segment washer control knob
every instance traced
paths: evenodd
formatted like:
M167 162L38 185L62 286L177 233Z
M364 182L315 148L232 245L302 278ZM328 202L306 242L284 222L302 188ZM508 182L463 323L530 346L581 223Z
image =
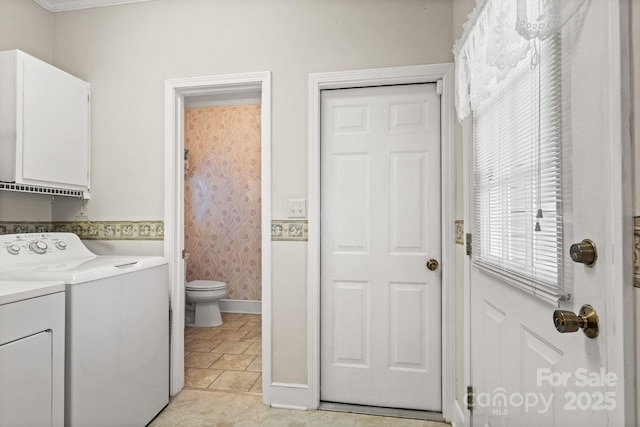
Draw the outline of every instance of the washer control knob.
M32 242L29 246L30 249L34 252L40 254L44 254L49 246L43 241L35 241L37 242Z
M59 250L65 250L67 248L67 244L63 241L57 241L55 245Z
M8 252L13 255L18 255L20 251L20 247L17 245L13 244L9 246L8 245L7 250Z

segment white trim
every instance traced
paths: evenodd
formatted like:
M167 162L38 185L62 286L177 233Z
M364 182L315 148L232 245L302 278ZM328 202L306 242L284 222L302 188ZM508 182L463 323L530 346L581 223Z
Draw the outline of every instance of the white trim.
M441 114L441 182L442 254L442 343L442 408L445 419L451 418L456 397L456 361L458 354L456 350L456 299L455 286L456 282L455 231L456 172L455 161L455 141L454 136L455 116L454 94L455 90L453 77L454 67L451 63L449 69L442 75Z
M184 166L179 166L176 159L180 157L184 147L183 140L179 135L183 135L183 97L177 94L176 86L169 82L165 82L165 190L164 217L165 223L164 256L168 261L171 298L172 319L170 335L171 339L170 382L170 394L175 395L184 387L184 329L185 325L184 314L185 307L184 288L184 272L184 263L180 260L180 255L183 248L180 228L184 221L183 203L184 198L183 189L180 180Z
M463 188L462 192L463 218L465 226L465 250L467 237L466 232L470 230L471 218L471 204L472 200L471 187L471 155L472 119L467 117L462 124L462 139L461 143L462 159L462 184ZM472 261L470 256L464 255L463 291L464 297L463 306L464 304L463 315L465 320L464 325L464 380L463 385L466 398L466 387L471 385L471 304L471 291L470 282ZM461 409L465 416L463 425L466 427L471 427L471 419L470 412L467 408L467 402L456 401L456 406Z
M307 404L309 400L308 396L309 388L306 384L285 383L275 382L271 384L270 391L272 398L271 406L275 408L299 410L309 410Z
M262 100L259 98L242 98L244 99L224 100L196 101L191 101L185 106L188 108L204 108L222 106L233 106L250 105L259 104Z
M171 302L173 313L171 352L172 356L171 385L170 395L176 395L184 386L184 312L185 308L184 293L184 264L181 258L184 239L184 165L183 157L184 143L183 117L185 96L205 95L211 93L219 92L221 87L233 92L257 88L261 90L261 164L262 176L261 189L262 205L261 209L262 245L262 357L263 404L270 405L269 385L271 381L271 244L270 228L271 224L271 72L255 73L171 79L165 81L165 228L164 255L169 262L171 290Z
M437 82L442 78L443 92L441 100L442 170L442 195L455 195L455 164L453 130L455 113L453 103L453 64L436 64L364 70L309 74L309 180L308 223L309 227L308 248L308 374L309 381L308 408L317 409L320 402L320 90L371 86ZM442 398L443 418L448 419L451 415L455 394L455 362L456 358L455 339L455 197L442 197L442 281L443 285L442 328Z
M221 312L232 313L255 314L260 314L262 309L262 302L253 300L241 300L221 299L219 303L220 309Z

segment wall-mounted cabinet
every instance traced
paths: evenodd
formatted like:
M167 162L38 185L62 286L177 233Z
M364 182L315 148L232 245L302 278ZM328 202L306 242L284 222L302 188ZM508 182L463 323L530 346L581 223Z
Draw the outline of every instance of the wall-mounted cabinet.
M0 52L0 181L48 188L80 191L83 197L88 197L90 152L89 137L89 84L51 65L18 50Z

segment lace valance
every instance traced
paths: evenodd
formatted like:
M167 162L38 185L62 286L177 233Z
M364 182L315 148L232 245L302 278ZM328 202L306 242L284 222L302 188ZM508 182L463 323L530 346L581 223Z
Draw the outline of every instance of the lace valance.
M464 26L463 37L454 45L456 88L456 107L461 121L483 101L487 99L509 72L521 61L527 59L535 66L537 61L536 42L545 39L558 32L581 8L585 10L590 0L477 0L477 4Z

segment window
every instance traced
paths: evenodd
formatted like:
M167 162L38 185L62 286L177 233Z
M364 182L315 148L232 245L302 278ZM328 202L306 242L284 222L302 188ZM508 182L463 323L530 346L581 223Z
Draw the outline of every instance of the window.
M531 59L521 60L492 91L491 95L477 105L472 111L473 129L473 218L475 228L473 257L476 265L537 296L556 303L563 296L562 267L561 129L561 68L559 35L545 39L532 41Z

